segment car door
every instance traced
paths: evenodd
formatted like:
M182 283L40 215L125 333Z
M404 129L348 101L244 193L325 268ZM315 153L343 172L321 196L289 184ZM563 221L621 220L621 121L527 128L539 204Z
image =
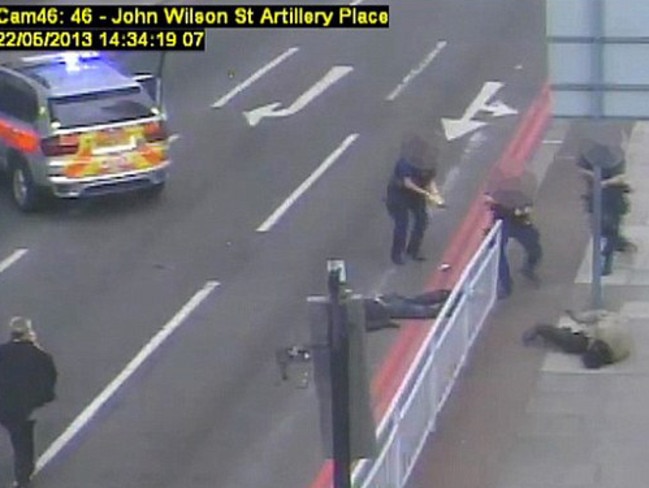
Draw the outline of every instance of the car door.
M36 125L39 111L37 93L28 83L8 71L0 69L0 161L6 164L8 149L14 149L24 153L35 152L38 148L38 135Z

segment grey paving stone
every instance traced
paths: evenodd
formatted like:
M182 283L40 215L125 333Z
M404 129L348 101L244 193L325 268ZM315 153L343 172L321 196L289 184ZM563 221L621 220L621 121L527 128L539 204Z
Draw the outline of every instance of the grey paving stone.
M534 436L549 436L566 437L587 436L588 429L592 427L592 422L589 422L584 414L580 412L558 413L542 411L527 411L524 422L518 434L523 437Z
M571 487L592 486L597 480L599 472L597 464L593 462L592 445L584 437L546 436L528 436L517 438L513 446L505 469L499 479L498 487L509 486L542 486Z

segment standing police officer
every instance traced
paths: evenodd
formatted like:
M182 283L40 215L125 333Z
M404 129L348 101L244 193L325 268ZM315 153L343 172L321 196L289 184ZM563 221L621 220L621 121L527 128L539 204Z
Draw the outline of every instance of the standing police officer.
M499 297L504 298L510 295L512 290L512 282L507 253L507 248L510 237L515 240L523 247L525 253L525 260L520 272L528 279L537 285L539 281L536 270L543 256L538 228L534 224L531 218L532 204L520 191L510 190L500 192L496 191L493 195L486 194L487 202L490 206L494 221L501 220L501 244L499 264Z
M428 221L428 214L427 210L429 205L444 206L444 201L434 181L436 174L436 153L430 156L426 154L426 144L420 137L414 137L402 144L402 153L396 164L391 178L387 187L386 204L388 212L394 221L393 237L391 251L391 258L394 263L400 265L404 263L404 253L414 260L421 261L425 259L419 252ZM413 225L409 236L410 216L413 220Z
M589 214L593 215L593 188L594 178L592 166L590 159L596 156L612 162L609 166L602 168L601 181L601 232L602 276L612 274L614 253L618 251L623 252L629 250L633 250L634 246L630 241L621 235L622 222L624 215L628 213L630 209L628 194L631 190L625 175L625 163L622 151L618 149L613 149L607 146L600 145L594 147L593 151L598 150L594 155L586 151L578 160L578 165L586 184L586 191L583 197L586 205L586 209Z
M54 390L57 378L57 372L52 357L38 345L36 336L29 319L22 317L13 317L10 322L10 341L0 345L0 423L9 433L14 453L14 466L15 482L13 486L17 488L24 488L29 486L35 467L34 429L35 421L29 418L34 410L54 400L55 396Z

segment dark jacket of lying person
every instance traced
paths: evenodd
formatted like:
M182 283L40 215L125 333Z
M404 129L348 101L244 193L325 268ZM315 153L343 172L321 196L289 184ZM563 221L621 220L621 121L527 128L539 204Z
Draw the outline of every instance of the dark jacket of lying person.
M585 367L589 369L595 369L622 361L629 356L631 349L631 340L626 319L618 313L604 310L591 310L578 313L568 310L567 314L578 326L578 328L557 326L545 324L538 324L525 332L523 336L523 344L528 345L539 344L552 347L569 354L579 354Z
M381 295L363 300L368 331L380 330L386 328L395 328L399 326L392 321L402 319L427 319L436 318L444 306L446 301L450 295L450 291L445 288L426 292L413 297L408 297L394 293Z

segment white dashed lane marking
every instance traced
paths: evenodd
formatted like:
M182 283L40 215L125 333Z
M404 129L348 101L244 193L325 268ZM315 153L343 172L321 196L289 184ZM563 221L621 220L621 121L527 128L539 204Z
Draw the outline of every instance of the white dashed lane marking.
M27 249L21 248L16 250L6 258L0 262L0 273L5 271L20 259L27 253Z

